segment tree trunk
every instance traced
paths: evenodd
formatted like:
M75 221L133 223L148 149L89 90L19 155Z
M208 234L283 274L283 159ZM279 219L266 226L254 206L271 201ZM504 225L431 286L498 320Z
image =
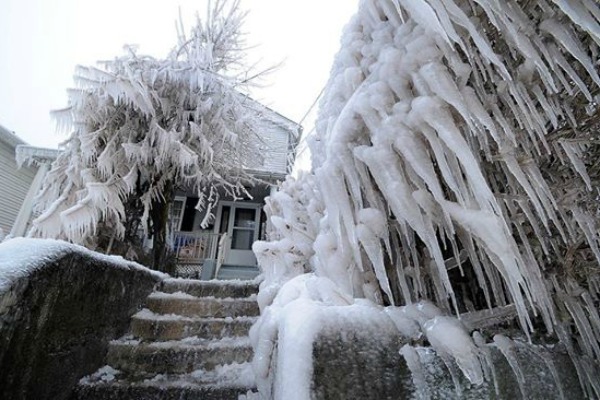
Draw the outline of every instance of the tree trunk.
M168 272L168 265L172 264L168 258L167 235L167 226L169 218L169 212L173 198L174 193L173 185L169 182L165 187L163 193L163 197L155 200L152 203L150 214L152 220L153 244L153 255L152 259L153 263L152 268L156 270Z

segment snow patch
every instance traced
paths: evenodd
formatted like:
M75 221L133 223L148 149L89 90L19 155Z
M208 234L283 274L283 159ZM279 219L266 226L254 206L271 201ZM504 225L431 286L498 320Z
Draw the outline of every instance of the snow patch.
M150 274L161 280L167 278L168 275L147 268L137 263L126 260L119 256L110 256L94 252L81 246L57 240L47 239L14 238L0 243L0 293L9 289L14 282L30 274L41 267L69 253L78 253L95 260L109 263L117 268L128 269L136 269Z

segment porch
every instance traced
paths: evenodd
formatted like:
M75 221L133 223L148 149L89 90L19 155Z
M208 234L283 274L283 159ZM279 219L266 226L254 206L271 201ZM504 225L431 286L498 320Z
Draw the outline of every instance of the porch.
M200 229L197 223L200 217L196 210L190 211L191 207L195 205L193 198L182 197L175 200L173 207L173 222L178 227L190 230L175 230L171 236L171 242L175 257L176 267L176 274L181 277L192 278L197 278L205 280L216 279L252 279L257 276L259 272L255 256L252 251L252 244L261 238L262 232L262 204L245 202L220 201L216 214L215 223L206 229Z
M250 265L233 265L224 263L227 257L227 251L231 246L229 237L227 233L222 234L206 232L183 232L179 231L174 233L173 238L173 247L175 255L176 269L176 275L180 277L206 280L217 279L252 279L258 275L258 267Z
M178 276L207 280L214 279L254 279L259 272L256 258L251 248L255 241L264 239L266 228L266 215L262 210L266 199L274 188L273 184L259 184L248 188L248 196L243 199L231 199L220 193L221 197L212 210L214 214L208 226L202 224L206 216L206 211L198 211L199 200L195 193L181 191L177 193L170 211L171 246L174 252Z

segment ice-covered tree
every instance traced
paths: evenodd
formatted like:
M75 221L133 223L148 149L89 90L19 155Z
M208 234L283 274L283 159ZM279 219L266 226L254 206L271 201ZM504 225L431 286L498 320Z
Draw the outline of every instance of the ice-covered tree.
M131 47L126 47L125 55L92 67L77 67L74 78L77 87L68 91L69 107L54 113L60 128L73 132L64 145L64 150L53 165L37 201L37 207L41 214L33 223L32 236L62 238L79 244L93 237L100 226L110 229L117 238L130 237L142 229L153 238L153 264L160 269L165 252L168 212L176 187L195 190L200 199L198 207L207 209L209 219L211 207L223 193L235 197L245 194L244 186L254 179L243 170L250 160L260 159L256 129L259 112L253 109L253 102L241 94L252 79L252 70L244 64L245 45L241 28L245 14L240 10L238 1L216 1L209 5L206 18L198 21L189 34L180 25L177 46L163 59L140 55Z
M526 334L541 326L558 337L569 351L588 392L600 395L599 379L588 372L597 370L600 357L600 321L597 308L600 301L600 182L599 101L600 8L595 0L538 0L362 0L359 11L346 28L320 108L313 148L313 175L325 208L312 243L313 254L302 261L319 275L331 279L349 296L366 298L382 304L403 305L430 298L449 314L514 305L520 325ZM259 258L275 254L282 239L256 247ZM277 215L292 224L284 210ZM279 235L292 235L281 228Z

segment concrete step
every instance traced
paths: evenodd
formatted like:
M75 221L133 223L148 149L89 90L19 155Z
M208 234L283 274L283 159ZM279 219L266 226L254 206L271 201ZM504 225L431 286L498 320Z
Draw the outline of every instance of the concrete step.
M223 265L219 270L217 277L217 279L228 280L236 279L245 280L251 280L257 277L260 271L257 267L253 267L241 265Z
M229 281L225 280L214 280L208 281L185 279L179 279L171 278L163 281L160 290L163 292L168 293L183 292L198 297L241 298L245 298L258 293L258 283L253 281L245 281L235 280Z
M134 385L125 381L119 383L92 385L81 385L77 386L71 398L73 400L196 400L200 399L205 400L237 400L240 395L246 393L250 389L244 388L215 387L211 386L192 386L186 385L178 386L140 385Z
M257 267L240 266L230 265L223 265L218 272L217 279L222 280L231 280L235 279L244 280L253 280L258 276L260 272Z
M190 374L157 375L143 379L131 379L124 373L106 366L91 376L83 378L76 387L71 396L71 400L195 400L199 399L208 400L219 400L238 399L238 396L255 390L254 378L251 374L248 364L228 366L227 370L210 373L203 371L196 371Z
M161 341L178 340L192 336L197 336L204 339L212 339L228 337L236 337L247 336L252 325L256 321L256 317L214 318L182 317L184 316L170 314L166 315L156 314L147 309L144 309L133 316L131 322L131 330L133 335L144 340L157 340Z
M259 316L259 310L255 295L245 298L227 298L205 297L196 297L186 293L180 292L170 293L158 292L154 292L146 299L146 307L151 311L158 314L176 314L189 317L213 317L217 318L247 316Z
M213 370L217 365L249 362L252 357L253 351L248 338L227 338L219 340L204 340L196 338L188 338L178 341L154 342L145 343L138 340L125 339L115 340L110 343L107 358L108 364L133 376L141 371L145 373L162 373L179 374L188 373L200 369Z

